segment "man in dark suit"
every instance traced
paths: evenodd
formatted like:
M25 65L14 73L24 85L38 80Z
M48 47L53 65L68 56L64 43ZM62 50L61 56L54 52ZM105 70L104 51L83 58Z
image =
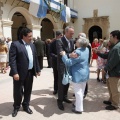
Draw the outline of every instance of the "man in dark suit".
M18 112L22 102L23 110L29 114L31 114L33 113L31 109L29 108L29 104L31 95L33 79L33 76L40 76L40 70L37 58L37 55L35 47L31 42L32 40L32 32L31 30L27 28L23 28L21 32L21 40L12 42L9 53L9 58L11 70L10 71L10 76L14 77L13 78L13 89L14 105L13 103L14 109L12 115L14 118L17 114L17 112ZM22 101L22 97L24 97L23 101Z
M73 27L67 26L65 29L65 35L60 39L62 40L57 40L57 57L58 55L57 59L58 75L58 98L57 103L58 107L60 110L64 110L63 101L68 103L72 103L71 102L69 99L68 101L67 94L69 86L69 84L65 85L62 84L62 81L64 72L65 66L61 58L63 57L60 55L61 50L62 51L65 51L68 56L68 57L72 57L70 53L73 52L74 48L74 41L72 39L74 32L74 31Z
M37 37L37 39L34 43L36 48L38 59L41 70L43 69L43 61L44 53L45 43L39 38L41 37Z
M50 53L52 60L52 64L54 79L54 89L53 93L54 95L57 94L58 88L58 76L57 63L57 51L56 44L57 40L58 40L62 37L62 33L60 31L56 31L56 37L52 42L50 46Z

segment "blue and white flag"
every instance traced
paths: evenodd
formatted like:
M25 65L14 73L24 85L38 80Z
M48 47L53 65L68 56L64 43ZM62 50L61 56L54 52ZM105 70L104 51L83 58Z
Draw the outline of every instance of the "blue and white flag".
M30 15L31 13L34 17L35 16L39 18L43 18L46 17L47 11L48 9L49 11L49 9L54 11L55 12L59 12L60 10L60 16L61 20L65 22L66 23L70 22L71 15L70 12L70 8L63 4L59 2L57 1L59 0L52 0L49 2L46 0L46 3L45 0L30 0L30 4L29 9Z
M29 9L30 14L32 14L32 15L37 17L40 18L44 18L46 16L48 7L44 1L45 0L30 0L30 4Z
M62 20L66 23L70 22L71 15L70 12L70 8L65 5L63 9L60 14L60 16L61 20Z

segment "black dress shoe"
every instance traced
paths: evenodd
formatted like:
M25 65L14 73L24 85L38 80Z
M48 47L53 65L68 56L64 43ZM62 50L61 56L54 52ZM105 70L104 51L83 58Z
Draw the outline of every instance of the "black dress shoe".
M33 114L32 110L28 107L27 108L23 108L23 110L29 114Z
M59 100L57 100L57 104L59 109L61 110L65 110L64 109L63 103Z
M74 110L76 109L74 108L73 107L72 112L73 112L77 114L82 114L82 112Z
M57 93L57 91L53 91L53 94L56 95Z
M77 107L75 105L75 104L72 104L73 108Z
M12 113L12 117L15 117L17 115L18 111L18 109L14 109Z
M112 103L109 101L103 101L103 103L107 105L111 105Z
M100 79L98 78L97 77L97 81L100 82Z
M63 101L67 103L72 103L72 101L68 100L70 99L64 98Z
M108 106L106 106L105 109L108 110L114 110L118 109L114 106L110 105Z

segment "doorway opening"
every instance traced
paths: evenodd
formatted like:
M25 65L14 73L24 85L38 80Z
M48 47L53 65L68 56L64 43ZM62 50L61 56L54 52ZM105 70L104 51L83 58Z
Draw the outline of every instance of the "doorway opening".
M90 43L92 43L94 39L94 38L98 38L98 39L102 38L102 29L98 26L92 26L89 30L89 35L88 33L89 37Z

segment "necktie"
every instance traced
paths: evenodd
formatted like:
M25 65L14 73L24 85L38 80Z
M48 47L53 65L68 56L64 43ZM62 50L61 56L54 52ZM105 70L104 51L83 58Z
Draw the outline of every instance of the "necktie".
M70 41L68 41L68 46L70 50Z
M29 65L28 69L32 69L33 67L33 54L31 48L29 44L27 44L25 45L28 55L29 61Z

